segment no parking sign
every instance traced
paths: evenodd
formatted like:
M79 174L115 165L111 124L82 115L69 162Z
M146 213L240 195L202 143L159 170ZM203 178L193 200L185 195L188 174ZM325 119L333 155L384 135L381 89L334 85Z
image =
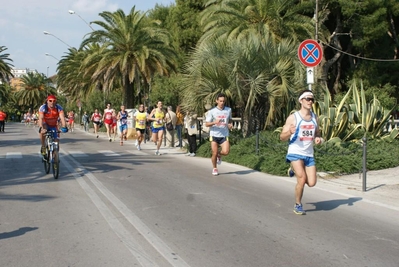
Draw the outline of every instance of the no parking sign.
M314 67L318 65L321 61L323 56L323 52L321 47L317 42L317 41L311 39L307 39L301 43L298 49L298 57L302 64L303 64L307 67Z

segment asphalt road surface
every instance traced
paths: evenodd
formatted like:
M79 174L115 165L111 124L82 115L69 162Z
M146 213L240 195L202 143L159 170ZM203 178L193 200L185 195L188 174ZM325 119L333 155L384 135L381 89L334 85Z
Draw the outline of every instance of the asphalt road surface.
M238 266L376 266L380 267L399 266L399 211L364 201L359 197L344 196L324 188L306 188L303 203L308 215L302 216L293 214L294 190L294 180L286 177L278 177L259 173L233 164L223 163L219 168L220 176L211 176L211 160L197 157L185 157L182 151L175 149L164 150L161 156L154 155L154 146L151 142L143 146L143 150L138 151L130 139L123 147L117 142L109 142L103 135L98 138L79 130L61 136L60 178L56 181L51 174L45 174L39 153L40 145L36 128L16 123L6 125L6 133L0 133L0 265L24 267L63 266L213 266L221 267Z

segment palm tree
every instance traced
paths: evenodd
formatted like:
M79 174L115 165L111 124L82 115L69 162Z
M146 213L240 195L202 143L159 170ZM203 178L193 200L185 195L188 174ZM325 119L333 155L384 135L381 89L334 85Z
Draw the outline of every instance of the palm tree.
M302 15L303 10L309 10L309 3L304 4L295 0L224 0L216 1L214 0L207 3L207 8L203 11L201 21L205 32L200 41L217 38L235 39L242 40L248 38L249 35L269 36L278 42L286 38L291 38L295 40L303 40L308 38L314 34L314 23L309 16Z
M84 70L82 62L91 54L95 52L92 51L99 51L98 54L101 54L100 48L98 44L92 44L82 49L78 50L74 48L70 48L66 56L63 56L59 63L57 70L57 86L60 91L72 101L83 99L88 96L96 89L101 89L101 84L98 85L99 81L93 82L91 77L94 71Z
M186 96L183 101L184 105L200 111L206 103L213 103L216 95L221 92L225 93L230 99L230 105L240 109L243 121L243 134L254 132L258 125L261 129L273 124L283 116L281 106L287 106L294 92L302 78L301 66L296 56L296 47L290 42L283 40L278 44L274 43L270 38L261 40L252 39L237 41L224 41L220 39L215 42L205 42L196 48L186 69L186 76L182 84Z
M100 13L100 16L106 21L95 21L93 22L103 29L92 32L89 37L82 42L81 48L90 44L98 44L101 46L100 50L94 50L90 52L83 62L81 70L85 70L85 75L90 73L93 82L101 82L106 90L111 90L118 89L118 86L123 86L124 91L123 102L128 108L132 108L140 94L140 86L142 83L147 84L151 83L151 78L156 72L162 75L169 75L170 70L174 70L176 55L170 43L170 36L166 31L158 26L159 21L154 21L147 19L144 13L136 12L134 5L128 15L127 15L120 9L113 13L109 12Z
M16 99L18 99L18 104L21 105L26 106L32 109L39 107L46 99L47 95L56 93L56 89L50 86L50 80L43 74L30 72L25 75L21 77L22 89L16 93Z
M9 54L3 54L1 53L8 49L4 46L0 46L0 82L4 82L8 81L10 77L13 77L13 75L10 68L14 66L10 63L6 63L8 62L12 62L12 59L9 58Z

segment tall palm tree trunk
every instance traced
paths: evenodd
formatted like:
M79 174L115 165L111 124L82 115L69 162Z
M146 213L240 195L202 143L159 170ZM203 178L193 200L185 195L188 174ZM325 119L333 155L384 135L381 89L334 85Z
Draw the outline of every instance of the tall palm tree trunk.
M134 107L134 88L133 83L129 82L129 78L127 77L125 77L124 90L124 94L123 103L126 107L126 108L130 109Z

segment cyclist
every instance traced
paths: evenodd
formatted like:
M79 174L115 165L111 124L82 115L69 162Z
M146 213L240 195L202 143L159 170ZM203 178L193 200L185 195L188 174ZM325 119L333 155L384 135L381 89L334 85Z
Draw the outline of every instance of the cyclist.
M57 133L58 129L58 119L60 119L62 125L61 132L68 132L66 125L65 117L63 109L60 105L56 104L56 97L53 95L49 95L46 100L46 103L42 105L39 109L39 116L38 121L40 138L41 142L41 153L44 157L46 155L45 138L45 133L49 130L55 130L53 136L55 141L59 143L59 134Z

